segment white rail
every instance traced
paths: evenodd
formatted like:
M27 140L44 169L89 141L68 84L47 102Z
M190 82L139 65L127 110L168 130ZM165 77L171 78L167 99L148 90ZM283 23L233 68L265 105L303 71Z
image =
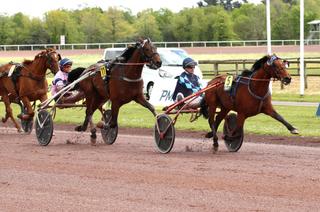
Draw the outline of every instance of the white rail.
M15 50L13 51L33 50L37 50L52 47L54 47L59 50L64 49L68 49L72 50L77 49L99 49L121 47L126 47L131 44L133 44L131 41L126 43L80 43L60 45L61 44L35 44L13 45L0 45L0 51L8 51ZM156 46L161 47L206 47L235 46L267 46L267 40L247 40L245 41L193 41L171 42L153 42ZM272 40L271 43L273 45L283 46L288 45L300 45L300 40ZM309 45L320 44L320 39L314 39L310 40L306 40L304 45Z

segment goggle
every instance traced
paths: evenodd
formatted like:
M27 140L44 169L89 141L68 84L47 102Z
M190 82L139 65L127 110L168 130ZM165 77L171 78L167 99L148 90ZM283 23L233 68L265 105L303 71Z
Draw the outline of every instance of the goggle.
M71 64L66 64L62 66L65 68L69 68L73 65Z

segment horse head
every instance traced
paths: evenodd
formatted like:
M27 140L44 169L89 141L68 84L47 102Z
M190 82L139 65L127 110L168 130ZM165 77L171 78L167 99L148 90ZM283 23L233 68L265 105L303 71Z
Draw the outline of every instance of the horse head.
M275 55L270 55L272 56L268 56L268 60L267 60L266 64L268 67L268 69L270 72L271 77L276 79L281 80L282 83L286 85L290 84L291 80L291 77L287 69L289 66L289 65L288 61L284 60L283 60Z
M145 39L141 39L136 43L138 49L139 47L142 57L142 59L146 62L147 62L149 67L153 69L157 69L161 67L162 63L160 56L157 51L157 48L154 46L149 38Z
M45 64L46 64L46 68L50 69L50 71L54 74L56 74L59 70L59 60L61 60L61 56L53 48L49 48L41 52L37 55L35 57L46 61Z

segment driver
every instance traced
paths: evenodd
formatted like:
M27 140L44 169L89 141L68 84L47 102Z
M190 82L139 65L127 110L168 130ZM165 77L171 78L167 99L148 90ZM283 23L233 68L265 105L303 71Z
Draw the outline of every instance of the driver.
M200 79L194 72L195 67L197 64L193 59L188 57L183 60L183 64L182 64L184 71L179 77L176 86L175 90L173 94L173 100L177 102L188 96L201 90L202 86L200 82L199 81ZM199 107L202 99L202 96L198 96L198 97L193 100L193 101L189 103L188 108L192 108L195 109Z
M60 70L56 73L52 82L52 85L51 94L54 95L58 92L68 84L68 76L70 72L72 67L73 61L67 58L63 58L59 63ZM78 90L73 90L75 91L70 91L65 94L64 95L60 100L59 103L63 104L64 103L74 103L84 98L84 93Z

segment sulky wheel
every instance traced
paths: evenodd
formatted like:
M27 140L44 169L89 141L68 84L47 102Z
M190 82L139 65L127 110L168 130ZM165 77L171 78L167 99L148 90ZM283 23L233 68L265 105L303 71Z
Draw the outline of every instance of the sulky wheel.
M114 127L116 128L111 128L109 127L109 123L111 120L111 110L106 110L103 115L104 117L104 121L105 125L101 130L101 134L103 139L105 143L110 145L114 143L117 137L118 133L118 126Z
M243 133L243 128L239 129L238 131L234 133L235 136L232 135L233 130L236 128L237 124L237 114L233 113L230 114L226 116L223 128L223 131L225 144L229 152L236 152L241 148L243 141L243 137L244 131Z
M50 142L52 138L53 132L53 122L51 114L45 110L42 110L37 113L35 123L36 136L38 141L40 145L45 146L47 146Z
M33 120L32 118L28 120L25 120L21 119L21 124L22 128L25 133L30 134L32 132L33 124ZM26 108L22 107L21 106L22 110L21 112L22 112L23 115L26 111Z
M169 153L171 150L173 146L175 139L175 129L172 120L169 115L164 114L160 114L162 115L157 116L156 125L155 123L154 132L154 137L156 146L158 151L162 153Z

